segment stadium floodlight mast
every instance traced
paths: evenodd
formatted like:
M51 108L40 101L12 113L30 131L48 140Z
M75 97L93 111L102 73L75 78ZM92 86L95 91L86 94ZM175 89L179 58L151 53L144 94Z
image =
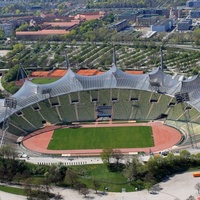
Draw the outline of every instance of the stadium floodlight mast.
M181 104L183 113L186 121L186 125L188 134L192 148L197 148L196 140L195 137L195 133L192 138L192 136L189 124L190 120L191 122L190 118L189 111L187 108L187 106L185 106L184 102L190 101L189 95L188 92L179 92L175 93L175 96L177 104L179 103Z
M163 57L163 53L162 49L163 51L163 46L161 46L160 49L160 56L161 66L161 70L164 71L164 66Z
M17 100L13 97L7 97L9 98L5 98L4 103L5 111L3 123L2 130L2 135L0 145L0 147L2 147L4 139L4 138L9 127L9 117L12 109L15 109L17 105Z

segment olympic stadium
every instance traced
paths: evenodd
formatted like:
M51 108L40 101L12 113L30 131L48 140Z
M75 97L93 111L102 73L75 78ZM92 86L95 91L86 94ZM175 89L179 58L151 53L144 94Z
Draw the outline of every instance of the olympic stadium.
M94 122L99 120L126 121L161 121L165 124L180 129L183 135L182 140L175 145L180 146L190 146L195 147L200 140L200 114L200 92L199 88L200 84L200 76L190 77L166 75L160 67L149 73L139 75L129 74L125 73L117 67L114 61L112 67L106 72L102 74L93 76L84 76L74 73L69 67L67 73L61 78L55 82L47 84L35 84L28 80L26 80L18 92L8 98L0 100L0 121L2 125L2 130L1 143L6 142L6 132L12 133L13 138L29 136L32 132L43 129L47 125L67 125L75 123L88 122Z

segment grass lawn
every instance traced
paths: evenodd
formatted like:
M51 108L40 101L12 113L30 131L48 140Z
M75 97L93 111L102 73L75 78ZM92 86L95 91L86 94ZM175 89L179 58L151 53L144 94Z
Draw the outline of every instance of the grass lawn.
M22 195L25 196L25 194L24 189L17 188L13 187L11 187L0 185L0 191L4 191L5 192L14 194L18 195Z
M46 78L42 78L44 77L38 78L39 77L35 78L35 76L31 82L35 83L36 84L45 84L54 82L58 80L60 78L48 78L50 77Z
M153 147L154 143L152 135L152 128L149 126L135 126L131 127L109 127L87 128L71 128L59 129L55 130L52 138L49 144L48 149L57 150L84 149L94 149L117 148L130 148L149 147Z
M136 185L129 185L131 184L127 183L127 179L124 177L123 172L110 172L105 164L99 164L94 165L88 165L76 166L72 166L72 168L79 172L81 171L83 174L79 180L80 182L84 183L90 188L94 189L94 187L93 180L97 180L100 185L99 191L104 191L104 187L108 187L110 192L121 192L122 190L122 188L126 188L127 193L128 192L135 191L135 187L137 186L137 188L139 183L137 183L135 182ZM141 185L140 189L144 188Z

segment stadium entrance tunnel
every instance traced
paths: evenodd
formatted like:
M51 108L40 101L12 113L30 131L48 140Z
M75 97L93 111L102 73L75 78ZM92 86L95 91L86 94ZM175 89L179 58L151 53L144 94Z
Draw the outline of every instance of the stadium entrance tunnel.
M163 113L159 115L155 120L163 120L167 118L169 116L167 114L163 114Z
M112 106L108 106L104 105L102 106L98 106L96 110L97 112L97 119L100 118L111 118L112 116Z

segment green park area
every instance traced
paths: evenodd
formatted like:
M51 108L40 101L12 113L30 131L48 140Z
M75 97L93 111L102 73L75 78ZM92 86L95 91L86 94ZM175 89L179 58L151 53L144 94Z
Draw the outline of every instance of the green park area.
M14 194L19 195L25 195L24 189L13 187L6 186L4 185L0 185L0 191L1 191Z
M52 139L49 144L48 149L57 150L83 149L94 149L117 148L128 148L153 147L154 143L152 135L152 128L149 126L136 126L130 127L109 127L87 128L68 128L55 130Z

